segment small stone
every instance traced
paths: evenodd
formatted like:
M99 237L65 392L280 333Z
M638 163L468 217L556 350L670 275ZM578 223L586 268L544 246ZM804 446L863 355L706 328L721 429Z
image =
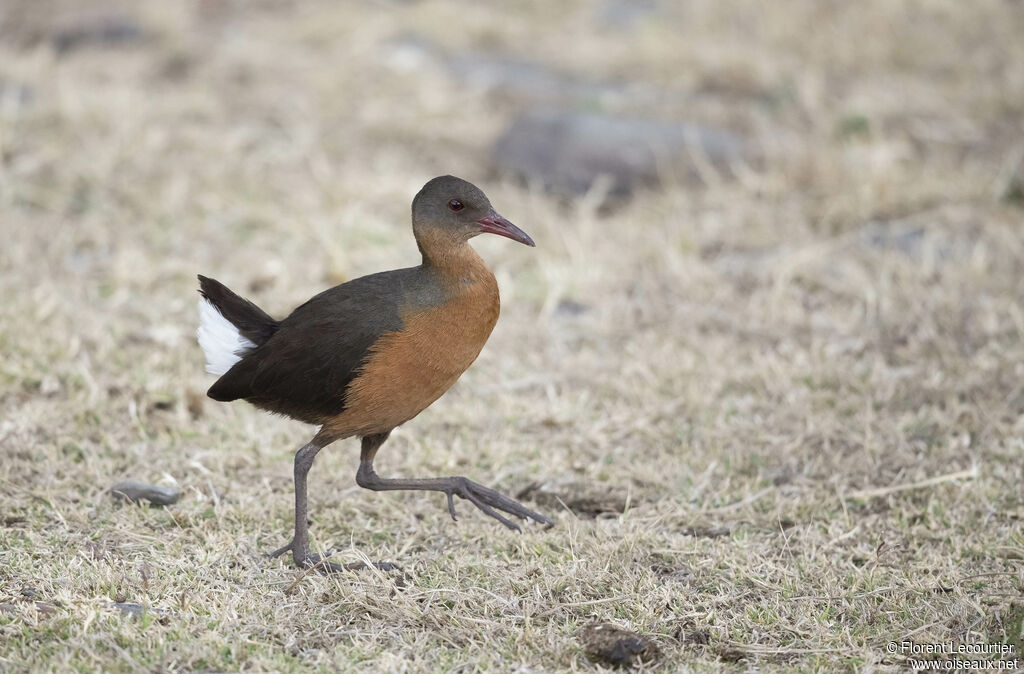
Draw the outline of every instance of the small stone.
M590 306L571 299L560 299L555 308L555 313L557 314L569 316L577 316L590 310Z
M724 130L695 124L623 117L543 108L516 118L496 143L492 152L493 162L498 168L557 192L580 194L588 192L599 179L608 180L607 193L616 196L626 196L640 186L655 186L664 179L691 178L713 173L716 177L731 175L731 167L749 154L747 144L741 137Z
M631 666L642 662L648 664L652 663L661 657L661 651L654 641L639 634L604 623L593 623L584 628L581 639L585 653L590 660L620 667Z
M704 525L695 524L684 527L683 534L697 538L716 538L730 535L731 531L729 527Z
M111 491L115 498L126 499L136 503L145 500L154 505L166 506L176 503L180 496L180 491L174 487L166 487L133 481L125 481L112 486Z
M113 602L111 605L119 610L124 617L140 618L146 613L146 608L139 604L127 602Z
M126 15L109 15L100 14L75 16L73 21L69 21L55 30L52 36L52 45L58 53L63 54L85 47L93 46L104 47L118 47L138 44L146 39L147 33L134 17Z
M109 606L117 609L123 617L135 619L140 619L146 615L155 616L157 621L162 624L169 624L170 620L171 614L168 610L164 609L144 606L136 603L123 601L110 602Z

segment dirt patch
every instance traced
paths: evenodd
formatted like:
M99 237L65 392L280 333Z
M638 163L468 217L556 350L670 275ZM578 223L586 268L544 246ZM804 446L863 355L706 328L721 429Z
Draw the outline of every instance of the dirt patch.
M529 498L538 504L549 509L563 510L567 508L577 517L590 518L622 514L629 505L629 498L627 494L617 490L602 491L591 486L578 483L572 483L548 486L535 483L517 492L517 499Z
M607 623L595 623L585 627L580 637L586 655L591 660L618 667L625 667L641 663L650 664L660 659L662 655L659 647L652 639Z

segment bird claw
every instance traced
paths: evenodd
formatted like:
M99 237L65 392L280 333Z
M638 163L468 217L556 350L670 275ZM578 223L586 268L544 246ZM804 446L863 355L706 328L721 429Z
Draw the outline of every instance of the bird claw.
M533 520L541 524L550 525L555 524L552 520L527 508L516 501L494 490L464 478L457 478L458 485L446 491L450 513L454 521L455 517L453 498L453 493L469 501L484 513L500 522L509 529L518 532L522 532L519 525L500 514L499 510L526 520Z
M446 492L448 509L451 516L452 520L457 522L456 512L455 512L453 496L453 491L450 490Z

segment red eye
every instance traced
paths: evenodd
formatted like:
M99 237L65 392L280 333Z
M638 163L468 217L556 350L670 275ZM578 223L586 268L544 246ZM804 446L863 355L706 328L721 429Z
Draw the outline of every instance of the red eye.
M464 207L463 203L457 199L453 199L448 202L448 206L450 210L455 211L461 211Z

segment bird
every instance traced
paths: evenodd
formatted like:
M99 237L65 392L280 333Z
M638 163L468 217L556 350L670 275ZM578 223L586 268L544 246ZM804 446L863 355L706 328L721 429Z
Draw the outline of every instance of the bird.
M214 279L199 274L199 325L196 337L205 356L206 372L219 376L206 393L221 403L244 399L256 407L318 426L316 433L294 456L294 532L290 542L270 554L275 558L289 551L296 566L329 572L357 568L362 564L337 565L310 550L307 516L307 476L317 454L333 442L356 436L362 441L356 484L371 491L424 490L445 493L450 516L456 520L454 496L460 497L513 531L521 530L514 518L552 526L553 520L492 489L460 476L421 478L381 478L374 469L374 457L395 428L411 420L446 392L476 359L496 324L501 306L496 278L468 241L481 233L495 234L534 247L531 237L496 211L482 190L467 181L447 174L428 181L412 200L412 229L422 260L418 266L376 273L351 280L317 294L279 321Z

